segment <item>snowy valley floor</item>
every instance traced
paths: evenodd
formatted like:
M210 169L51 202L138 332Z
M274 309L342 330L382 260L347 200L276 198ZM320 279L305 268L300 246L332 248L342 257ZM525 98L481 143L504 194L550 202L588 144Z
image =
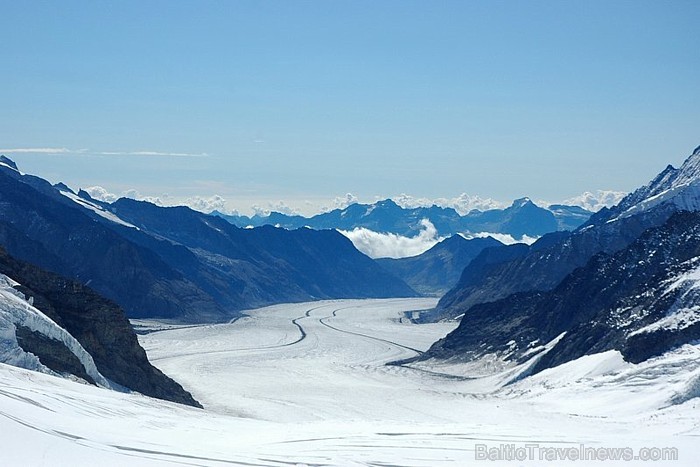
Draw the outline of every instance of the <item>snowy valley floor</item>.
M502 385L523 368L507 368L494 377L472 378L483 366L425 363L416 368L383 365L387 362L414 356L451 330L455 324L414 325L402 318L404 311L431 308L434 299L398 299L394 300L332 301L274 306L250 312L250 316L228 324L177 327L154 322L135 323L145 334L139 337L154 364L183 385L206 407L202 411L131 394L122 394L0 364L0 464L10 466L57 465L251 465L274 466L307 465L433 466L438 465L652 465L695 466L700 455L700 403L691 397L700 394L700 348L691 345L639 366L624 363L616 352L590 356L510 385ZM575 462L547 461L556 448L574 451L628 447L634 455L651 453L641 448L677 448L679 460L663 462L579 460ZM475 459L484 448L505 456L526 453L536 459L510 462Z

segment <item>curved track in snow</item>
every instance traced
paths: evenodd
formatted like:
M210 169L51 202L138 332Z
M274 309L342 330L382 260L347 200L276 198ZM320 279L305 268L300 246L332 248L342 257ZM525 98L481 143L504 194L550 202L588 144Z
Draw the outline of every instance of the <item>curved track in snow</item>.
M132 394L124 394L0 365L0 464L5 465L180 465L231 465L284 467L292 465L435 466L484 464L474 460L475 445L532 444L578 448L580 444L595 446L678 446L682 462L658 465L691 466L698 454L697 406L692 403L658 412L640 407L639 391L643 391L651 406L672 392L682 390L678 373L698 371L697 354L682 351L668 362L637 369L625 367L616 356L603 354L495 392L499 380L446 377L434 361L419 369L385 364L417 355L453 328L454 324L413 324L402 319L406 311L430 308L436 301L427 299L400 299L392 300L349 300L283 305L250 311L248 316L228 324L173 327L138 336L155 364L185 387L206 407L201 411ZM669 376L664 386L645 379L654 370L654 378ZM600 463L576 462L562 465L596 465ZM631 387L637 398L630 404Z

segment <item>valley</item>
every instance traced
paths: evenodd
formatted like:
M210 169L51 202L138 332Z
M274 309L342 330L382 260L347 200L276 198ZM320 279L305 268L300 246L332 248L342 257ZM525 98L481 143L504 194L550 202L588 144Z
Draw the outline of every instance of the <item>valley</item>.
M678 449L679 461L657 462L653 465L692 465L698 454L697 400L672 399L687 393L700 372L696 348L690 345L638 365L626 364L616 351L588 356L509 385L503 383L523 368L506 368L495 377L475 378L466 374L475 370L473 364L421 362L419 369L384 364L391 361L414 356L453 329L456 323L413 324L405 318L405 312L430 308L436 299L392 299L384 300L341 300L279 305L247 311L247 316L226 324L174 325L156 321L133 321L152 363L184 386L204 407L203 411L133 394L123 394L0 364L0 429L5 435L3 459L28 464L74 465L100 461L101 465L395 465L418 466L449 465L493 465L475 459L476 446L514 446L615 448L670 447ZM600 461L575 461L570 465L600 465ZM518 465L544 465L537 461Z

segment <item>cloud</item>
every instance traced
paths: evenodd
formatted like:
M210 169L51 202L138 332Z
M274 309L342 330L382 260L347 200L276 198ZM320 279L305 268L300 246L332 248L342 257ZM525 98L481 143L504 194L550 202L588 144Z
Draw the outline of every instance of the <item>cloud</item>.
M424 219L420 221L421 229L419 233L413 237L407 237L391 233L381 233L360 227L356 228L351 231L347 231L339 230L339 232L349 238L358 250L372 258L381 258L385 257L394 258L400 258L414 256L421 254L431 248L444 238L438 236L437 230L429 220Z
M506 245L509 245L517 243L523 243L529 245L537 241L539 237L532 237L524 235L519 239L514 238L512 235L508 234L485 232L481 232L477 233L460 233L461 236L468 240L475 238L482 238L491 237L497 240Z
M85 191L95 200L102 201L108 203L112 203L116 201L119 197L117 194L111 193L104 188L100 186L93 186L82 189Z
M209 214L215 210L223 213L227 213L226 203L226 199L218 195L214 195L210 197L196 196L186 199L184 204L195 210Z
M598 190L594 192L585 192L580 195L565 200L562 204L569 205L579 206L590 211L596 212L605 207L611 207L619 203L626 194L626 192L607 190Z
M92 186L84 189L91 197L97 200L109 203L113 203L120 198L127 198L149 202L161 206L187 206L194 210L209 214L215 210L227 214L231 214L238 215L239 213L226 207L227 200L221 196L216 194L209 197L195 196L188 198L183 201L177 200L166 194L159 196L150 196L141 194L137 189L129 189L124 191L119 195L110 192L106 189L100 186Z
M91 156L134 156L157 157L209 157L208 153L194 153L180 152L158 151L148 150L126 151L95 151L87 149L76 149L49 147L40 147L36 148L14 148L0 149L0 153L9 154L40 154L57 155L61 154Z
M271 212L276 212L287 215L299 215L299 211L287 205L284 201L281 200L275 203L268 202L266 207L261 206L256 204L251 207L255 216L265 217L269 216Z
M460 215L464 215L475 209L482 211L507 207L507 204L490 198L482 198L476 195L470 195L463 193L454 198L437 198L433 199L427 198L419 198L406 194L401 194L392 198L393 201L400 206L405 208L428 207L435 206L455 209Z
M12 148L0 149L0 153L5 154L68 154L74 152L66 148L60 148L42 147L40 148Z
M123 192L121 197L123 197L141 201L145 201L159 206L165 206L168 204L163 201L161 197L154 196L142 195L138 190L134 189L130 189Z
M330 202L330 206L325 204L320 207L320 212L323 213L329 212L333 210L340 209L344 209L351 205L359 202L358 197L351 193L347 193L343 196L337 196Z
M335 209L343 209L349 206L358 202L358 198L351 193L347 193L342 197L335 197L333 201L333 205Z

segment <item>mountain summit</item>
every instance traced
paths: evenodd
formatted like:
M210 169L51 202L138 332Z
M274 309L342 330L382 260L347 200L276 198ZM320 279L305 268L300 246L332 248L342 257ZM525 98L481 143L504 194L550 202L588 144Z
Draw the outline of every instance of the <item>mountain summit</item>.
M457 286L442 298L438 310L444 317L463 315L458 328L432 347L422 358L431 358L499 362L494 368L529 362L528 375L589 354L618 349L628 361L637 363L700 338L700 297L698 293L700 250L700 152L696 149L679 170L669 166L649 183L627 196L618 206L595 215L588 224L575 232L546 236L529 247L523 245L486 249L466 267Z

